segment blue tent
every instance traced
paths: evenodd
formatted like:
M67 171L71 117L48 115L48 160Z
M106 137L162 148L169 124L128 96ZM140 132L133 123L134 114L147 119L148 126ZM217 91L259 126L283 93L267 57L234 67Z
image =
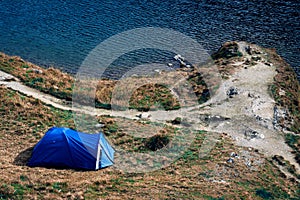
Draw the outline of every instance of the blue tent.
M113 165L114 154L114 150L107 141L102 133L96 134L88 134L75 131L71 129L65 128L60 128L54 127L49 129L43 138L38 142L34 148L30 161L28 162L28 166L34 167L35 166L47 167L70 168L76 169L97 170L108 166Z

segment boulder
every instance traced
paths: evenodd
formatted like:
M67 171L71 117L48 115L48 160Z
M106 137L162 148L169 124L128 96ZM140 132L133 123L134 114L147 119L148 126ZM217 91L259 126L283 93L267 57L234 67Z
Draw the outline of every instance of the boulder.
M235 87L230 87L227 91L226 93L228 97L229 95L229 98L233 98L232 97L239 94L238 89Z

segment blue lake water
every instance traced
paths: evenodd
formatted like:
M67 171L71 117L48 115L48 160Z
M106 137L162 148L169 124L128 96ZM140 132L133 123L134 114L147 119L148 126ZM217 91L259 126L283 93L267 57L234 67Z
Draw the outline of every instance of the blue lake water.
M145 27L154 27L169 28L183 33L195 39L206 49L211 53L217 50L222 43L229 40L242 40L258 44L267 47L274 47L293 67L300 78L300 0L294 0L191 0L174 0L170 1L146 0L135 1L131 0L74 0L70 1L62 0L0 0L0 51L13 55L18 55L32 62L45 66L54 66L74 74L88 53L100 43L111 36L130 29Z

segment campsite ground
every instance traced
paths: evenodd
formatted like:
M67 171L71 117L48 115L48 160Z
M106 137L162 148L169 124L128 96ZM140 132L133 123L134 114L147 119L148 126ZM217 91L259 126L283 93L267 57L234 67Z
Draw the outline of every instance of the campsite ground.
M29 168L25 165L31 153L33 147L51 126L64 126L76 129L71 111L56 108L35 98L26 96L26 91L20 92L11 89L4 85L0 87L0 111L2 117L0 121L0 165L1 171L0 184L0 198L7 199L123 199L297 199L300 194L297 170L299 166L299 121L299 94L298 83L293 73L280 57L271 51L267 51L269 60L257 60L257 56L248 58L244 56L233 56L225 59L222 55L215 54L217 64L224 80L224 85L231 83L240 89L240 98L244 98L243 91L247 93L247 81L241 82L238 78L242 79L244 73L253 78L258 77L252 82L256 84L255 92L259 92L262 88L261 100L271 101L271 105L286 108L290 114L286 116L287 120L281 120L277 125L289 130L274 131L271 127L263 132L268 141L273 141L272 137L278 140L283 149L293 148L293 152L277 151L270 153L264 150L271 146L263 139L248 140L238 134L240 130L234 126L223 127L203 125L201 130L195 130L195 138L191 145L180 158L164 168L146 173L126 173L116 166L97 171L81 171L66 169ZM0 69L16 76L27 85L67 100L72 86L72 77L53 69L46 70L26 62L19 58L1 55ZM103 131L113 144L128 151L137 152L144 152L151 151L151 138L134 138L131 133L138 129L147 130L151 125L160 123L155 117L155 109L149 119L138 119L133 115L131 120L122 117L103 115L96 118L98 122L104 124ZM193 112L199 117L214 113L214 109L223 110L218 105L225 105L232 100L235 104L239 102L238 98L225 98L222 104L216 103L212 97L207 103L206 109L199 107L195 108ZM214 148L205 156L199 159L199 153L204 140L215 131L219 135ZM160 136L171 140L176 131L180 130L180 125L174 125L174 122L161 125L154 136ZM229 106L226 114L220 111L221 117L227 117L235 123L241 108L236 112L234 108ZM263 86L257 83L263 82L258 76L251 76L260 69L264 69L271 77ZM264 104L260 107L253 100L248 100L253 105L251 113L258 114L255 108L263 108L268 111L268 105ZM144 108L145 102L132 100L134 106ZM262 87L271 83L269 93ZM109 97L109 92L99 89L105 97ZM191 81L196 79L191 72ZM234 158L234 162L228 162L229 158ZM130 164L134 164L134 160L128 159ZM269 137L268 132L277 136ZM104 81L111 86L109 79ZM33 71L42 69L42 73ZM270 92L275 100L270 99ZM254 51L259 47L252 46ZM249 61L246 67L251 70L245 69L245 64ZM232 152L238 155L233 157ZM200 86L195 88L203 90ZM254 86L250 85L252 91ZM167 98L172 102L172 98Z

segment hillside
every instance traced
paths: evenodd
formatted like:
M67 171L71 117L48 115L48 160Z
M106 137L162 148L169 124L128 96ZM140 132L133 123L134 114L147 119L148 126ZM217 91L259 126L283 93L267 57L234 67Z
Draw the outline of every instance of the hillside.
M65 126L75 129L70 103L74 78L55 69L43 69L18 57L13 57L1 54L0 69L12 75L0 74L0 102L1 106L0 135L0 166L1 170L0 185L0 198L5 199L179 199L297 199L300 195L299 185L300 173L300 119L299 115L300 97L299 83L294 73L288 65L275 51L242 42L227 42L212 57L222 80L213 94L205 99L201 98L208 85L203 84L203 80L216 81L205 77L205 69L189 69L183 68L171 73L162 73L163 80L178 74L186 76L201 104L187 107L178 107L179 103L170 91L160 85L147 85L138 89L131 99L131 110L125 112L121 110L110 111L99 109L93 113L83 113L82 117L89 117L104 125L103 131L107 137L117 148L132 152L145 153L159 150L166 147L178 133L184 132L188 125L193 128L195 137L187 150L175 161L161 169L144 173L128 173L128 168L138 166L137 161L128 157L123 172L119 163L126 159L117 154L115 166L97 171L83 171L63 169L32 168L25 166L34 146L51 126ZM103 105L108 105L113 87L117 84L111 80L101 80L97 89L96 101ZM153 130L153 137L134 137L133 132L140 132ZM202 155L205 142L213 142L212 148L209 152ZM168 105L167 112L155 106L158 101L160 105ZM145 96L151 97L146 103ZM148 167L155 166L150 161ZM106 106L98 106L102 108L111 108ZM100 130L94 126L95 132ZM134 78L132 82L139 81ZM106 99L100 99L100 95Z

